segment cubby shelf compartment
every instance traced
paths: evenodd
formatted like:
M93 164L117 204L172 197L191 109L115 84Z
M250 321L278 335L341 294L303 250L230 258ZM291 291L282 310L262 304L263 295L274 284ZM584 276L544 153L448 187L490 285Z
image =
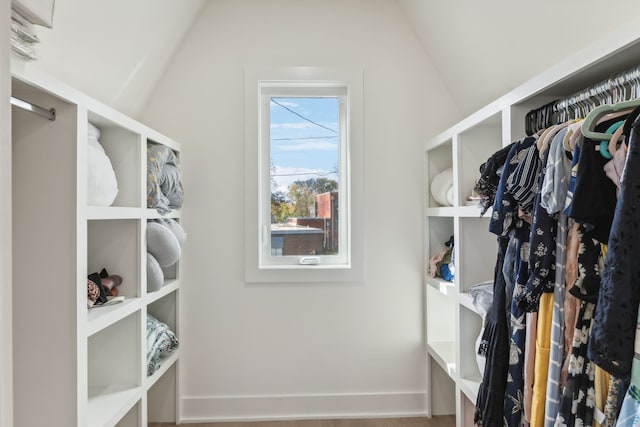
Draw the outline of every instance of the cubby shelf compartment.
M477 218L464 217L459 219L459 228L455 244L456 258L456 278L460 284L458 289L462 292L467 292L471 286L493 279L497 250L497 241L494 235L488 232L489 217Z
M123 319L92 335L88 339L88 378L89 402L88 413L90 425L103 426L113 425L130 410L140 397L140 344L141 340L140 311L136 311Z
M427 333L427 351L449 376L454 377L456 370L455 318L455 300L431 286L426 286L425 291L426 295L427 319L426 329Z
M100 144L109 158L116 176L118 187L118 192L112 206L117 207L142 207L143 200L141 189L142 176L145 176L146 166L143 166L142 136L138 133L124 127L119 123L89 110L88 115L88 121L99 129L101 134L99 140Z
M99 272L104 268L112 275L118 275L122 277L122 283L118 288L119 295L127 297L140 297L141 269L140 265L141 253L141 221L137 219L117 219L115 220L90 220L87 224L87 264L87 274Z
M428 152L425 159L425 207L430 209L443 208L447 208L440 205L432 196L430 182L435 176L449 168L453 168L453 140L448 140L439 145L427 148Z
M115 425L137 402L142 391L141 387L108 386L100 387L89 387L88 410L88 427L105 427Z

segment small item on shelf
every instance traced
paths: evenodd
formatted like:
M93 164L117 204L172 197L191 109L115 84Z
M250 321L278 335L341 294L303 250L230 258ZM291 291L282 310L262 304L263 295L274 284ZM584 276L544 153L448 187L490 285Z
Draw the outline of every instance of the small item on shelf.
M429 273L431 277L441 277L445 280L449 281L453 281L455 272L454 257L454 238L452 235L449 240L444 243L447 248L431 256L430 261Z
M125 296L118 296L118 288L122 283L122 277L118 275L109 275L106 269L103 268L100 273L93 273L88 276L87 285L87 302L88 308L113 304L124 300Z
M481 204L482 198L475 190L472 190L471 195L470 195L466 198L464 202L465 206L477 206Z
M101 278L103 287L106 289L110 296L117 296L117 287L122 284L122 277L118 275L109 275L107 271L103 268L100 273Z
M88 307L93 307L100 296L100 290L96 283L91 280L87 279L87 291Z

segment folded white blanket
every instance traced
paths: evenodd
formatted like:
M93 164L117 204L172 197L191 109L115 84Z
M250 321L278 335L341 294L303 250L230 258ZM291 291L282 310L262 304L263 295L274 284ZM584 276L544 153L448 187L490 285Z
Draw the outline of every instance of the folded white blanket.
M87 205L92 206L110 206L114 201L118 193L118 185L116 175L110 160L99 141L100 131L92 124L88 122L88 133L87 140L88 144L87 151Z
M443 206L453 206L454 202L453 185L453 171L451 167L443 171L432 178L430 187L432 196L437 203Z

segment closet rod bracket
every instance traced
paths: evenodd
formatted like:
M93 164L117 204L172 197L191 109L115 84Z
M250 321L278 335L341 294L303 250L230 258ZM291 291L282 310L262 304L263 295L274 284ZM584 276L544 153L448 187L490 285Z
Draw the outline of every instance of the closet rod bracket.
M38 115L43 117L51 121L55 121L56 117L56 112L55 108L46 109L37 105L28 102L18 98L11 96L11 104L15 106L31 112Z

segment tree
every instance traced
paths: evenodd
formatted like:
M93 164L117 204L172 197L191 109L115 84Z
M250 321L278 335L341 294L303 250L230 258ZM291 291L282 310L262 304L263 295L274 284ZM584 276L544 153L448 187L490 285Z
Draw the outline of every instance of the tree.
M290 185L288 195L293 205L293 216L302 217L315 216L315 196L327 192L336 190L338 186L337 181L324 178L317 179L314 178L303 181L299 180Z
M271 192L271 207L272 223L280 223L284 222L292 215L293 211L293 207L289 202L285 194L281 191Z

